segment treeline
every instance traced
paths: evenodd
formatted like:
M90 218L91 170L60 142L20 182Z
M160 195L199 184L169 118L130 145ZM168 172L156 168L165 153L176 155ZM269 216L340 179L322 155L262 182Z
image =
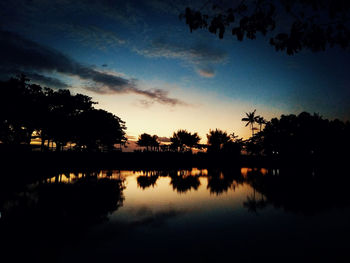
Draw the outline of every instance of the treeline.
M138 146L145 147L145 151L161 151L184 152L191 152L193 148L200 150L206 149L208 153L216 153L220 152L240 154L243 143L242 139L238 139L234 134L226 134L228 133L219 129L210 130L207 136L207 144L201 144L199 143L201 139L196 131L194 134L186 130L181 129L173 133L167 144L161 143L157 135L152 135L145 133L141 134L138 139L137 144Z
M248 153L255 155L277 156L286 157L296 157L308 159L313 158L318 159L324 157L332 157L337 158L341 156L349 156L350 138L350 121L344 122L338 119L332 120L325 119L317 113L312 114L303 112L298 115L291 114L289 115L283 115L279 118L274 118L269 121L263 121L264 129L261 129L261 124L255 116L255 111L247 114L250 118L241 119L251 124L252 133L252 137L245 142L245 147ZM256 124L260 125L260 131L254 134L254 130L257 130Z
M15 148L21 146L29 145L36 139L41 143L40 147L42 151L54 147L56 151L60 151L69 144L71 148L77 151L88 151L113 150L116 144L123 145L127 140L125 132L126 129L125 122L111 113L101 109L94 109L96 102L92 101L92 98L81 94L73 94L67 89L54 90L50 88L44 88L36 84L29 84L29 79L22 75L16 78L12 78L7 81L0 81L1 100L0 107L0 141L3 147L7 146L11 148Z
M53 148L57 151L61 151L69 145L69 149L76 151L86 151L90 152L114 150L116 145L122 146L127 143L125 122L118 117L104 110L94 108L95 103L90 96L79 94L72 95L69 90L55 90L48 88L43 88L36 84L29 84L26 76L22 75L0 83L2 103L0 103L0 147L8 146L14 149L19 146L28 146L35 140L39 143L42 151ZM164 139L157 136L144 133L140 135L136 143L146 151L192 152L193 149L202 150L212 154L218 153L238 155L242 153L259 156L296 157L310 159L310 158L346 156L350 147L350 121L344 122L337 119L333 120L324 119L320 115L303 112L298 115L291 114L272 119L267 121L254 110L241 119L252 130L252 135L248 140L239 139L234 133L230 134L219 129L209 130L206 144L200 144L201 139L197 132L192 133L186 130L181 129L173 133L172 137Z
M209 153L234 153L239 154L243 152L250 155L263 156L283 157L290 158L290 157L305 158L305 160L316 159L324 157L330 157L349 156L348 152L350 148L350 121L344 122L338 119L332 120L325 119L318 114L312 114L305 112L298 114L283 115L279 118L274 118L267 122L262 116L256 115L256 109L252 112L246 113L246 116L241 120L252 130L252 135L248 140L238 139L234 133L230 134L219 129L210 130L207 136L207 145L199 144L200 138L197 133L192 133L185 130L181 130L174 132L167 145L161 145L156 135L141 134L138 139L137 144L147 148L144 150L163 151L178 151L180 152L189 151L193 148L204 149Z

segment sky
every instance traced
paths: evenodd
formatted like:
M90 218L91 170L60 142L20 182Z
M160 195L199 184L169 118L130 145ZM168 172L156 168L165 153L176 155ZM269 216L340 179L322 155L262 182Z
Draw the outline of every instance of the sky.
M238 41L228 34L222 40L204 30L190 31L184 20L179 20L179 14L188 6L201 6L202 1L167 1L153 0L143 1L83 0L2 0L0 6L0 78L4 80L23 71L34 83L57 89L68 88L72 92L88 95L98 102L97 107L110 111L126 122L128 139L134 140L142 133L156 134L160 137L170 137L175 130L182 129L198 133L205 144L208 130L218 128L245 138L249 137L250 131L241 120L245 113L256 109L258 114L269 120L282 114L297 114L303 111L316 112L326 118L350 120L350 52L336 48L331 48L319 53L304 50L292 56L274 50L267 38L259 37L255 40Z

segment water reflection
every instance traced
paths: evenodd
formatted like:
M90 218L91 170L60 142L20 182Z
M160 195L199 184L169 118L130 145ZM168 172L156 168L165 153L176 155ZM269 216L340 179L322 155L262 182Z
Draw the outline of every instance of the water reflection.
M231 189L234 191L238 185L242 185L244 181L244 179L241 172L241 169L229 170L210 169L208 172L208 180L207 189L213 194L219 195L224 193Z
M41 221L54 223L56 221L61 223L66 222L73 224L78 223L79 225L99 222L105 220L110 213L118 209L123 203L124 198L122 192L124 188L123 180L106 178L99 178L93 174L85 175L81 178L77 177L72 179L70 175L66 175L60 174L55 177L29 185L23 192L14 193L8 200L4 200L2 204L2 222L25 219L38 222Z
M55 175L28 185L20 191L15 191L9 195L1 195L0 203L3 221L15 214L17 218L21 214L31 215L34 210L37 214L44 210L46 215L57 213L54 217L59 218L63 215L74 218L82 217L89 221L97 221L108 218L108 214L118 209L124 202L123 190L126 186L125 181L136 178L138 188L142 191L152 188L155 192L158 187L169 194L170 189L180 194L196 191L202 187L206 188L209 194L219 196L235 190L240 186L244 187L249 190L242 205L250 211L255 212L271 205L277 208L282 208L288 211L312 214L334 206L344 206L350 203L347 193L347 184L338 181L348 182L349 178L343 176L337 180L331 180L322 173L313 169L307 170L251 168L237 168L231 169L202 169L194 168L187 170L91 170L68 171L58 172ZM157 181L161 178L168 178L170 188L163 184L158 186Z
M281 208L288 212L299 213L306 215L312 215L337 207L344 207L350 205L350 198L348 195L349 171L336 169L318 171L313 168L305 169L307 168L300 169L289 167L290 168L272 169L247 169L245 176L245 182L249 184L254 190L254 194L248 197L245 206L251 210L262 209L266 208L267 204L274 206L276 208ZM256 198L256 193L259 193L260 199Z
M8 242L5 250L22 260L33 259L37 261L61 262L92 261L88 253L98 253L99 257L95 261L104 261L122 251L131 252L122 259L152 261L132 254L132 247L145 254L150 253L152 243L161 249L163 256L153 253L154 261L180 261L180 255L189 255L189 260L200 260L194 255L205 252L214 260L222 260L231 246L250 254L246 247L252 246L253 251L261 251L262 247L248 241L258 239L264 244L280 245L269 240L271 235L277 240L283 240L292 248L306 249L307 243L300 245L288 243L287 238L306 238L310 243L322 240L328 247L328 239L334 238L334 228L349 233L349 227L343 223L350 219L348 213L339 215L334 209L340 207L346 212L350 203L347 172L342 170L342 176L326 177L327 171L286 169L244 168L235 167L231 169L202 169L196 168L185 170L82 170L54 171L48 174L47 178L34 176L35 180L31 183L10 191L3 191L0 197L0 205L1 213L0 228L2 235ZM312 236L309 231L319 231L318 226L327 227L331 232L326 232L324 237ZM170 247L181 247L178 257L168 260ZM298 232L301 236L295 237L294 229L298 223L306 226ZM160 242L170 236L174 239L168 243ZM44 248L45 252L35 253L37 247ZM14 252L19 248L25 250L26 254ZM208 246L214 239L217 245ZM101 257L99 248L106 253ZM287 228L276 227L283 223ZM267 218L266 222L258 218ZM253 256L252 261L257 259Z

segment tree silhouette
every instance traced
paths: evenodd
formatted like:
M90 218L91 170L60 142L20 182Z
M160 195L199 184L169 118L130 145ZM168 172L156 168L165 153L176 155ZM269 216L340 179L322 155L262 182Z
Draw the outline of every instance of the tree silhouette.
M150 146L152 138L152 136L146 133L144 133L140 135L138 139L137 144L138 145L142 147L146 147L147 152L148 151L148 147Z
M323 158L341 158L344 151L345 153L350 145L350 137L346 135L350 130L350 123L341 121L337 119L331 121L324 119L318 114L312 114L303 112L298 115L291 114L289 115L283 115L279 118L274 118L267 122L263 130L251 138L250 145L252 149L258 149L258 152L263 152L267 155L278 155L282 157L303 157L306 161L310 158L316 159Z
M105 150L110 151L114 149L114 145L117 144L124 145L128 139L125 136L125 123L119 118L111 113L108 112L101 109L91 109L80 114L77 120L76 124L76 137L75 141L79 147L86 149L89 151L94 151Z
M154 150L155 150L159 151L159 147L160 143L158 141L158 137L157 135L153 135L152 138L151 142L151 146L153 149Z
M256 117L255 115L256 109L252 112L246 113L246 116L248 117L242 118L242 122L243 121L247 122L245 126L246 128L249 124L250 125L252 132L252 136L254 136L254 124L256 121Z
M35 84L29 84L27 79L24 74L6 81L0 82L3 101L0 105L0 139L1 143L12 146L24 144L29 145L32 139L37 137L41 139L41 149L44 150L46 141L48 147L55 143L57 152L61 150L69 142L76 145L76 149L83 149L96 150L104 148L110 150L114 149L114 144L125 144L126 140L125 133L126 128L124 122L119 118L111 113L93 108L94 103L90 97L80 94L72 95L69 90L55 90L48 88L44 88Z
M150 146L152 151L158 149L159 146L158 137L159 136L155 135L152 136L146 133L144 133L140 135L138 139L137 144L138 145L142 147L146 147L147 152L149 149Z
M0 120L1 126L0 139L2 143L16 145L25 144L29 145L34 131L35 131L38 124L41 110L39 102L42 96L42 92L40 87L36 85L30 85L27 78L23 75L20 75L16 78L12 78L9 80L4 82L0 82L2 102L0 105Z
M262 130L262 125L266 124L266 120L261 116L257 116L255 118L255 122L259 125L260 133Z
M217 34L220 39L224 37L224 34L228 31L240 41L244 39L256 39L258 32L264 36L271 34L270 43L277 51L285 51L289 55L296 53L305 48L314 51L319 51L324 50L328 47L339 46L346 49L349 45L350 38L349 19L350 2L342 0L298 0L294 1L276 0L260 0L258 1L206 1L200 10L187 7L184 13L180 14L180 19L184 18L191 31L199 29L207 29L210 33Z
M219 152L230 153L240 154L241 149L242 145L242 140L236 138L239 136L235 136L234 133L233 133L229 135L225 132L219 129L214 129L216 130L210 130L208 135L207 133L208 152L210 153L211 152L215 153Z
M191 149L194 147L198 146L198 144L200 140L200 138L197 133L192 133L185 130L177 130L179 131L173 133L173 135L170 139L172 144L171 145L172 148L181 152L185 151L186 147L188 148L186 149Z
M213 130L211 130L210 129L209 134L207 134L207 142L209 146L208 149L208 151L217 152L221 150L225 144L227 144L231 139L229 135L225 132L221 130L217 129Z

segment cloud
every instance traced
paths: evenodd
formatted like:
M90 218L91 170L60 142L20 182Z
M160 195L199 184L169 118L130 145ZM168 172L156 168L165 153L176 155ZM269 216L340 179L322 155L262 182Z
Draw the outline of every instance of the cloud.
M144 226L158 227L162 225L171 219L185 215L189 210L180 209L182 210L172 208L172 206L163 210L155 211L150 208L146 206L142 206L137 208L128 210L132 219L131 221L125 222L117 220L117 222L123 224L127 228L141 227ZM116 223L116 221L113 222Z
M0 66L0 78L6 80L12 77L22 74L26 75L31 81L44 86L48 86L52 88L62 89L63 88L69 88L70 86L62 81L58 79L53 77L47 76L34 72L19 70L15 69L1 68Z
M101 225L100 229L97 233L97 237L100 239L109 240L107 239L113 240L117 236L122 233L127 233L131 230L142 227L148 227L157 228L165 224L172 219L181 217L187 214L191 210L187 209L174 209L170 204L170 207L159 211L155 211L147 207L143 206L129 209L128 214L129 216L127 220L120 218L111 216L109 222L106 224Z
M126 43L124 39L120 37L114 32L103 29L99 27L94 26L90 26L70 25L65 24L59 26L75 40L76 39L86 46L92 46L97 49L104 50L122 45Z
M197 73L202 76L207 78L211 78L215 76L215 72L214 69L213 69L209 67L205 68L199 68L197 69Z
M43 75L33 72L21 72L24 74L33 82L35 82L39 84L53 88L61 89L65 89L70 87L69 85L56 78Z
M173 43L167 42L163 40L153 40L149 46L143 49L135 49L138 53L148 57L157 57L176 58L180 59L187 60L195 64L208 63L221 63L225 62L227 58L227 54L221 50L212 48L201 44L194 45L196 46L189 47L184 44L180 43Z
M157 10L163 13L177 16L185 11L186 7L191 7L194 9L201 9L207 5L211 6L210 3L206 2L202 0L173 0L169 1L159 0L147 0L149 1L144 2L155 10Z
M0 68L15 69L26 71L51 73L56 72L70 76L76 76L90 83L86 88L97 93L102 94L131 93L138 94L160 103L172 105L186 104L177 99L168 97L168 92L160 89L143 90L138 87L135 79L129 79L115 74L111 74L96 70L95 68L81 64L68 56L54 49L44 46L13 33L6 31L0 31Z
M186 103L178 99L168 97L168 91L163 90L159 89L154 89L150 90L138 90L134 92L137 93L141 95L143 95L151 99L160 103L174 105L172 106L179 105L187 105Z
M135 105L138 106L139 106L143 108L148 108L154 104L154 103L153 101L145 100L140 100L138 101L139 103Z
M137 53L147 57L156 58L164 57L165 58L175 59L179 59L184 61L194 66L196 70L201 76L208 77L213 77L215 74L215 72L211 65L225 63L228 57L227 53L221 50L210 47L203 44L198 44L193 46L189 46L183 43L172 43L168 42L159 39L151 41L149 45L143 48L133 48Z

